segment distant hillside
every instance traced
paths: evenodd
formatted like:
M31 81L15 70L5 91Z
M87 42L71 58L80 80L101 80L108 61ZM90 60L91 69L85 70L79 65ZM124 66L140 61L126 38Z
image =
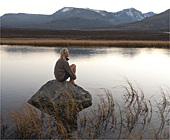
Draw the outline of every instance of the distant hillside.
M163 30L168 32L170 28L170 9L162 13L155 15L151 17L149 17L141 21L136 22L122 25L114 26L114 29L129 30Z
M30 14L28 14L20 13L18 14L7 14L3 15L0 19L1 19L1 25L2 27L11 28L30 28L40 24L45 23L49 21L49 16L47 15Z
M155 13L151 12L143 14L139 11L133 8L127 9L117 12L114 13L100 10L96 10L85 8L87 9L79 8L69 7L65 7L52 14L53 15L48 15L28 14L21 13L17 14L6 14L1 17L0 18L1 22L1 26L4 28L19 28L40 29L60 30L77 29L98 29L109 28L113 25L117 25L122 24L129 23L137 21L140 21L148 17L155 15Z
M55 30L59 29L61 30L78 29L94 29L107 28L112 27L112 24L109 23L102 20L96 19L88 19L76 17L72 18L60 19L49 22L39 27L36 28L39 29L51 29Z

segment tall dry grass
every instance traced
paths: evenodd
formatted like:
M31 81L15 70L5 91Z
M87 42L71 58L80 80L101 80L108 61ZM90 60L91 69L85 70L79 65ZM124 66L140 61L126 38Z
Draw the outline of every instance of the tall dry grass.
M98 103L94 105L89 110L83 110L79 113L75 115L74 109L76 109L74 105L67 105L64 110L66 118L64 118L57 112L62 112L64 109L57 108L55 102L51 100L56 112L53 112L53 115L49 115L45 113L39 113L36 109L29 105L24 105L24 108L15 110L10 110L11 116L14 124L7 125L6 121L1 118L1 138L7 139L11 138L20 139L82 139L103 139L101 138L110 139L169 139L170 137L170 87L165 87L161 88L160 91L159 100L150 99L146 99L142 89L139 87L135 87L131 82L127 80L127 85L121 87L123 94L123 102L121 103L114 99L113 95L108 89L98 95ZM71 102L74 104L72 97L70 97Z
M32 39L26 38L22 39L12 38L11 39L7 38L2 38L1 41L1 45L23 45L36 46L61 47L96 47L94 46L101 47L123 47L130 48L134 47L139 48L170 48L170 44L169 41L138 41L116 40L106 40L108 41L100 40L68 40L50 39Z

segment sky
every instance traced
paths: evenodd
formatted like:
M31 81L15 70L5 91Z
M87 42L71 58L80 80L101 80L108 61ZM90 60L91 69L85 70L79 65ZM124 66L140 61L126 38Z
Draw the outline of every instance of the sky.
M0 16L1 16L7 13L22 13L37 14L41 14L50 15L54 13L60 9L64 7L65 7L88 8L98 10L104 10L110 12L116 12L129 8L134 8L142 12L142 13L146 13L151 11L157 13L157 14L165 11L170 8L169 4L170 6L169 0L1 0L0 5Z

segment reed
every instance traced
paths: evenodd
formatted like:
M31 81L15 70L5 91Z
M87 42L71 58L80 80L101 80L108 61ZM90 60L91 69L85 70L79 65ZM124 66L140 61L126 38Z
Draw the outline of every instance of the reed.
M37 110L33 107L28 104L24 105L23 109L10 110L11 117L14 123L9 126L1 117L1 139L10 139L8 138L19 139L78 139L103 139L101 138L116 139L170 139L170 133L169 131L170 127L170 87L165 87L161 88L160 92L159 99L154 101L150 99L146 99L143 92L142 88L136 87L128 80L126 82L127 84L120 87L123 93L123 102L121 103L115 100L113 95L110 90L105 90L98 94L98 102L88 109L84 109L79 113L75 115L75 111L76 107L73 99L70 95L69 98L70 102L66 106L64 110L56 106L55 102L52 99L51 102L54 105L55 111L52 116L42 112L42 114ZM58 113L64 111L66 117L64 118Z
M37 46L55 47L117 47L134 48L132 47L139 48L165 48L169 49L170 48L170 44L169 41L131 41L121 40L123 41L117 40L66 40L48 39L21 39L13 38L9 39L7 38L3 38L2 37L0 45L20 45Z

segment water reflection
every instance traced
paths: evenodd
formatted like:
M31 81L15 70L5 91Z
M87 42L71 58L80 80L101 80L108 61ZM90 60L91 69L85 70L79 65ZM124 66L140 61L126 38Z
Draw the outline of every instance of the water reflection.
M120 49L120 53L125 57L133 57L139 54L140 53L140 49L134 49L136 48L132 49Z
M95 89L103 88L111 90L115 87L123 84L123 82L120 78L120 75L124 75L140 84L144 92L146 98L150 98L156 93L158 88L162 85L170 85L170 77L169 73L170 69L170 50L166 49L151 49L119 48L69 48L70 54L70 63L76 63L78 68L77 73L77 78L76 83L86 89L95 97L96 93ZM32 47L20 46L16 47L12 46L1 46L1 104L1 112L6 118L5 113L9 113L8 108L12 107L15 109L29 99L37 90L43 83L50 79L54 79L53 70L55 63L59 56L60 48ZM54 122L58 123L64 123L64 125L71 123L73 127L72 127L66 131L73 131L77 129L77 115L76 115L68 122L64 119L60 122L54 119ZM112 93L115 100L120 101L121 95L121 91L116 91ZM99 100L95 100L96 102Z
M162 84L168 85L170 80L169 72L170 70L170 50L166 49L147 49L125 48L100 48L96 47L94 48L69 48L70 54L70 64L75 63L78 69L77 72L77 77L76 83L81 86L91 91L94 97L95 92L94 89L101 88L111 89L116 86L122 85L122 75L126 76L126 77L136 81L146 90L148 96L154 95L153 88L159 86ZM4 108L17 105L22 103L28 100L42 84L48 80L54 79L53 69L56 61L59 57L60 48L35 47L19 46L1 46L1 102L1 107ZM2 111L7 112L7 110L5 109ZM118 97L117 93L114 97Z
M127 48L113 49L108 50L105 48L99 48L95 47L97 48L69 48L70 55L73 57L77 57L90 56L88 57L93 56L98 54L102 55L103 54L112 53L116 53L121 54L126 57L131 57L135 56L140 53L140 49L131 48ZM54 51L55 52L58 54L60 53L60 49L62 48L54 48L40 47L36 48L38 47L27 47L29 46L23 47L18 46L20 47L11 46L13 47L3 46L5 47L0 48L6 52L11 53L35 53L50 52Z
M30 46L22 47L18 46L18 47L13 46L11 47L5 46L0 49L4 50L5 52L12 53L28 53L43 52L47 52L52 50L50 49L45 48L39 47L41 48L33 47L28 47Z
M86 56L90 57L98 54L102 55L103 54L111 54L109 53L123 55L125 57L135 57L135 56L140 54L142 49L140 48L105 48L99 47L101 48L96 47L92 47L88 48L89 47L83 48L84 47L79 48L75 47L77 48L69 48L70 55L73 57L80 57ZM40 47L36 47L24 46L26 47L18 46L8 46L4 45L6 46L1 46L1 49L6 52L11 53L32 53L39 52L37 53L48 52L53 52L53 51L57 53L58 54L60 53L60 49L62 48L56 48ZM161 52L162 50L164 54L170 56L170 49L161 49ZM149 49L145 49L149 54L149 52L151 53L153 49L147 48Z
M131 57L129 58L135 57L135 56L140 54L141 53L141 49L133 48L115 48L117 49L113 48L111 49L110 49L108 53L116 54L121 55L125 57Z
M105 49L99 48L101 49L95 48L69 48L69 51L72 56L73 54L73 58L75 56L76 57L81 55L82 56L89 56L97 54L106 54L107 52L107 50ZM55 51L56 53L60 53L60 48L56 48Z

